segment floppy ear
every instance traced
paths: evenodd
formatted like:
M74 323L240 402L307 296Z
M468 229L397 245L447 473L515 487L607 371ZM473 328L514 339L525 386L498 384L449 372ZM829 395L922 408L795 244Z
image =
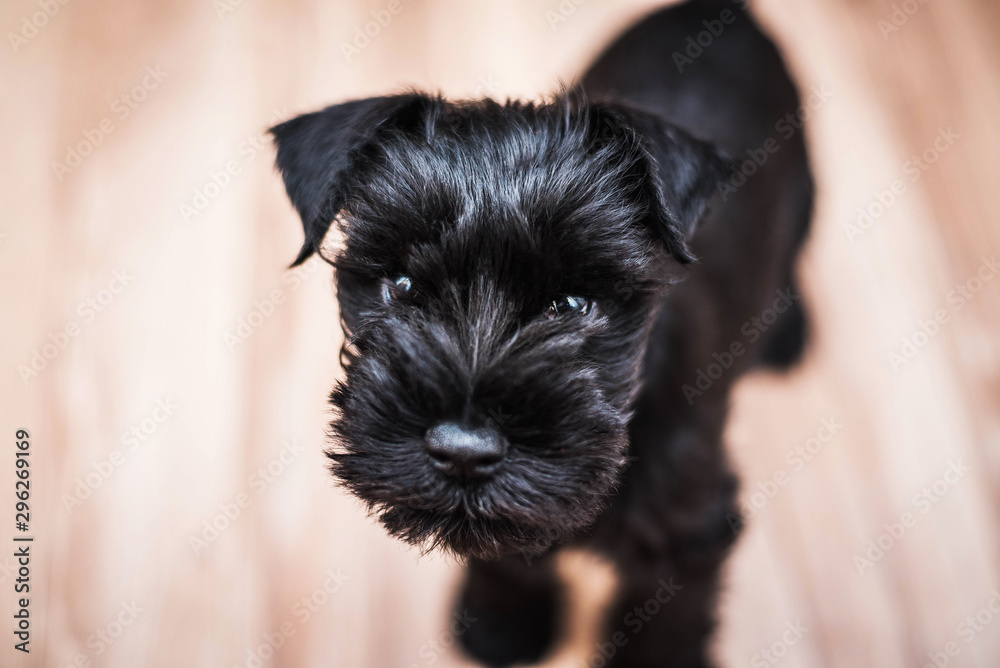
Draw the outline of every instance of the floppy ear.
M318 250L331 223L343 205L355 164L364 150L380 132L392 127L393 121L424 106L431 99L421 94L405 94L352 101L328 107L320 111L299 116L269 129L277 147L276 164L283 178L288 196L301 217L305 233L305 242L292 267L301 264Z
M642 155L641 183L639 189L649 208L652 224L669 252L680 262L685 263L696 260L686 243L704 214L719 181L729 178L734 168L732 160L711 144L698 139L654 114L617 105L599 107L605 126L611 126L637 143Z

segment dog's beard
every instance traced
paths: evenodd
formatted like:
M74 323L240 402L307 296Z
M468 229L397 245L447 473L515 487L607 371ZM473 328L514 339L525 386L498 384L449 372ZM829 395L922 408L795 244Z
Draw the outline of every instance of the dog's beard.
M628 416L608 402L600 388L597 370L562 354L579 344L579 335L556 335L534 341L526 331L520 351L510 351L512 358L479 370L475 379L465 378L433 329L396 327L391 328L393 343L387 346L384 329L377 348L371 345L349 366L347 378L330 397L339 414L332 425L331 470L344 486L365 502L392 535L425 549L445 548L463 557L491 558L516 552L537 553L588 528L603 511L626 463ZM434 423L460 413L471 394L510 443L510 454L491 478L479 481L458 481L435 470L424 449L423 435Z
M535 554L589 527L603 509L609 495L615 487L624 461L622 457L608 456L588 474L568 479L558 464L538 461L524 456L511 457L497 476L484 482L459 484L443 479L434 470L414 470L404 477L401 470L393 472L394 481L375 486L360 480L370 472L359 456L346 453L332 453L334 474L368 504L391 535L424 549L445 548L462 557L493 558L515 552ZM622 452L621 437L607 441L608 453Z

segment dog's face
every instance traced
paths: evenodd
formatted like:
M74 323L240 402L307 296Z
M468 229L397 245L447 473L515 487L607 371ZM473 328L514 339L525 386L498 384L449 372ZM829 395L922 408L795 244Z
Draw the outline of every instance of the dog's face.
M491 557L518 550L537 551L594 523L627 461L630 403L637 392L648 330L672 263L691 259L684 242L725 166L714 150L644 113L565 97L546 105L479 103L456 104L414 94L349 102L275 127L279 164L291 199L303 218L308 238L298 263L317 250L331 222L337 219L344 241L334 261L346 344L346 377L333 392L335 445L329 454L335 476L375 511L390 532L410 542L444 546L464 556Z

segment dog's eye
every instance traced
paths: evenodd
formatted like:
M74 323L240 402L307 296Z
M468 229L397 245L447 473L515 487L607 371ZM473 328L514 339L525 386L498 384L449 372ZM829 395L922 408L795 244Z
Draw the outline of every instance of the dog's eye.
M412 283L411 279L405 276L400 276L393 280L384 280L382 286L382 298L385 303L389 303L395 299L400 295L404 294L410 291L412 287Z
M570 314L587 315L591 313L593 309L593 301L584 298L575 296L564 296L552 301L547 308L545 314L549 318L554 318L558 316Z

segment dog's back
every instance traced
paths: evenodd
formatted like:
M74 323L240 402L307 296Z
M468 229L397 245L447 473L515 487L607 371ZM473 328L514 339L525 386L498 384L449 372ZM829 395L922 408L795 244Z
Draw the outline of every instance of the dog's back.
M655 589L652 582L675 582L685 589L650 622L659 640L632 642L619 650L614 665L707 665L703 644L711 630L719 568L742 525L735 503L737 483L728 466L722 439L730 388L741 373L759 364L785 368L800 357L805 340L805 318L794 277L794 264L811 217L813 188L802 130L799 96L778 52L739 2L695 0L654 13L624 34L602 54L580 83L589 99L616 99L654 112L727 153L735 161L735 177L719 183L706 213L689 242L699 261L683 269L683 280L666 293L649 341L644 370L645 387L637 400L629 427L632 461L619 492L590 538L590 545L615 559L623 581L605 618L613 630Z
M677 356L692 363L672 368L670 375L696 392L705 392L696 383L717 352L727 360L733 343L740 343L745 353L737 357L725 375L733 377L757 360L783 367L798 359L805 340L805 322L793 273L794 259L809 226L814 190L802 131L800 97L773 42L760 30L741 2L729 0L695 0L658 11L629 30L604 51L582 80L582 87L591 98L614 98L653 111L700 138L715 144L734 159L737 171L731 179L719 183L716 196L690 244L700 260L668 298L671 313L687 322L680 333L673 328ZM785 295L776 322L754 324L778 296ZM684 331L697 336L682 342Z

